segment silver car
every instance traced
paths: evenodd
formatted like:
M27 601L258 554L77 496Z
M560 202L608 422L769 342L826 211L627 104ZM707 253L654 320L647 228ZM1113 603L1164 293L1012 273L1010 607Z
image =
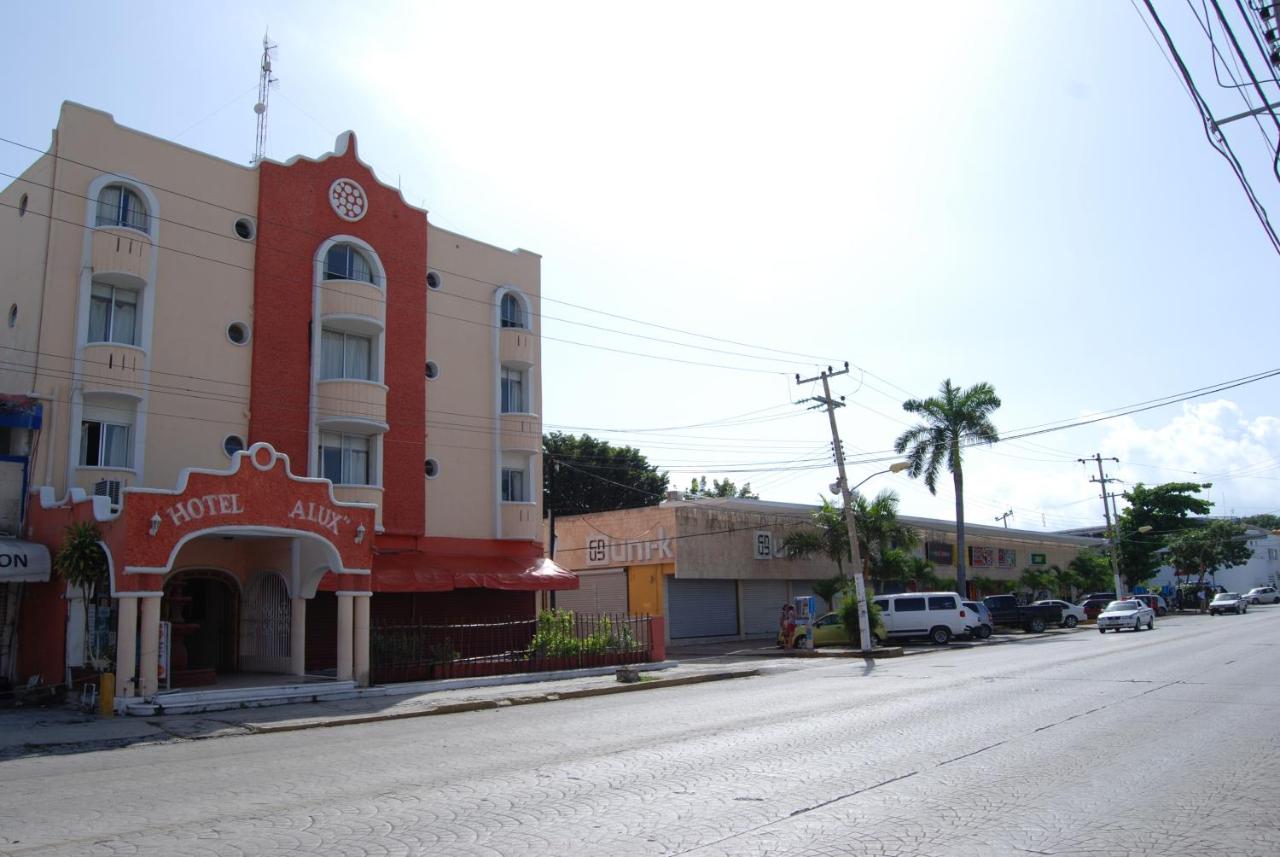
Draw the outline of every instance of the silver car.
M1220 613L1229 613L1240 614L1247 613L1248 601L1238 593L1230 592L1217 593L1209 606L1209 615L1216 615Z
M1118 631L1123 628L1130 628L1135 631L1139 631L1145 626L1147 630L1153 630L1155 611L1142 601L1132 599L1111 601L1098 616L1097 625L1100 633L1104 633L1108 630Z
M1274 604L1280 601L1280 593L1275 586L1261 586L1251 589L1245 596L1246 600L1251 604Z
M972 611L978 620L977 625L969 629L969 637L979 639L986 639L991 636L993 628L989 608L981 602L963 601L963 606Z

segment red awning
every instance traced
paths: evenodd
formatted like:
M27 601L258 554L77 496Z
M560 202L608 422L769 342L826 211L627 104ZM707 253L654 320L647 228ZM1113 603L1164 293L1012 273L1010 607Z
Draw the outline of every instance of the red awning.
M522 559L508 557L456 556L432 554L412 551L398 554L375 555L372 580L373 591L430 592L447 591L458 588L483 588L524 591L566 590L579 588L579 580L575 574L546 558Z

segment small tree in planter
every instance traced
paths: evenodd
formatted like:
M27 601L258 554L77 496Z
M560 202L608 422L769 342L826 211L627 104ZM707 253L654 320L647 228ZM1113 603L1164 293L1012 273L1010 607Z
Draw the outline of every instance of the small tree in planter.
M68 584L83 590L84 620L86 635L86 657L96 670L102 671L111 668L112 660L96 650L95 640L88 634L90 613L96 592L108 584L108 566L106 556L100 544L100 533L93 522L76 522L66 528L65 535L55 557L55 567Z

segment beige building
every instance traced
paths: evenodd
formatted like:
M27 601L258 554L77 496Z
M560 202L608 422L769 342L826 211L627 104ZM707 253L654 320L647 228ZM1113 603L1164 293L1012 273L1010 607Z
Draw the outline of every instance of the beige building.
M556 593L556 606L591 612L645 613L666 616L669 638L770 636L776 632L780 607L794 597L812 594L813 583L837 575L837 565L824 558L787 559L782 544L788 533L809 528L813 506L754 500L705 498L664 502L656 506L557 518L556 562L578 573L581 585L577 591ZM1065 566L1082 550L1103 544L1100 539L973 525L965 527L971 560L968 576L1014 581L1026 567ZM955 579L955 530L952 522L903 516L900 520L920 532L918 555L930 554L938 576Z

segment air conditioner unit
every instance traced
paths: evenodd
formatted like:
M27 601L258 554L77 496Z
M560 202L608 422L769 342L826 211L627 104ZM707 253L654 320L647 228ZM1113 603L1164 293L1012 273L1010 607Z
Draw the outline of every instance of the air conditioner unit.
M94 484L93 493L96 496L106 496L110 498L113 507L118 507L120 504L120 495L122 484L120 480L100 480Z

